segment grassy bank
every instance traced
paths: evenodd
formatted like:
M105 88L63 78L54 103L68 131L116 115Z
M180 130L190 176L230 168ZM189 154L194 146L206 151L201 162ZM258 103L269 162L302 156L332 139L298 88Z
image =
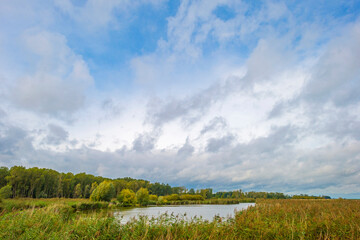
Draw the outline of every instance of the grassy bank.
M111 208L123 207L115 200L110 203L104 202L93 202L88 199L78 198L80 199L62 198L45 198L41 199L25 198L19 198L17 199L5 199L0 202L0 211L10 212L16 210L22 210L34 208L42 208L50 206L56 204L60 204L67 205L72 207L76 210L93 210L106 208L110 207ZM151 205L179 205L202 204L236 204L244 202L255 202L255 199L207 199L209 200L195 201L183 200L175 201L171 201L161 204L155 202ZM131 207L136 207L140 204L137 204Z
M144 218L121 225L117 220L107 213L82 214L74 212L72 207L65 203L49 205L38 209L34 208L21 211L5 212L0 216L0 239L97 239L360 239L360 200L263 200L257 202L256 206L237 213L234 218L227 221L215 220L211 222L194 219L190 221L185 221L180 217L163 215L157 219L148 219Z
M42 199L22 198L16 199L7 199L3 200L0 204L0 212L7 213L7 212L18 211L29 209L36 209L50 207L54 205L69 207L73 208L75 211L80 210L93 210L107 208L113 206L106 202L93 202L88 199L81 199L55 198L46 199L46 198Z

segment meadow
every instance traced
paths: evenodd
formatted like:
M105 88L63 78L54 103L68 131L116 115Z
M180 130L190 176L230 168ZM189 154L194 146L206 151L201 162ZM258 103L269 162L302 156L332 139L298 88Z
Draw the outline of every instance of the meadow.
M309 200L288 199L284 200L257 200L257 205L236 213L234 218L224 221L218 217L211 221L206 221L195 218L189 221L185 221L182 216L163 215L155 219L143 218L122 224L113 216L111 211L101 211L85 213L73 207L74 202L67 200L52 200L44 201L42 206L34 204L32 208L25 209L15 208L11 210L3 208L0 218L0 239L360 239L360 200ZM9 201L22 201L20 200L5 200Z

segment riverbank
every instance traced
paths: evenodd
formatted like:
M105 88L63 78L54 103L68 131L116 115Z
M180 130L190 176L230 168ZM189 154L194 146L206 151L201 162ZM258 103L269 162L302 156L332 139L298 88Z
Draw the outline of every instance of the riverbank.
M53 204L43 207L10 212L3 212L0 217L0 239L129 239L292 239L360 239L360 200L259 200L256 205L237 213L234 218L224 221L217 219L210 221L202 221L198 219L193 219L186 221L179 216L163 215L156 219L141 218L122 225L110 212L95 212L88 214L83 214L73 211L73 208L66 203Z
M17 199L4 199L0 204L0 212L2 211L9 212L17 210L22 210L36 208L42 208L57 204L69 206L76 210L82 211L83 210L92 210L110 208L122 208L124 207L115 200L110 202L93 202L88 199L78 198L79 199L65 198L45 198L41 199L25 198L19 198ZM157 206L180 205L191 205L212 204L225 205L229 204L248 203L252 203L256 201L253 199L207 199L209 200L197 201L182 200L176 201L169 201L165 203L161 204L154 204L148 206ZM129 208L138 207L141 205L137 204L129 207Z

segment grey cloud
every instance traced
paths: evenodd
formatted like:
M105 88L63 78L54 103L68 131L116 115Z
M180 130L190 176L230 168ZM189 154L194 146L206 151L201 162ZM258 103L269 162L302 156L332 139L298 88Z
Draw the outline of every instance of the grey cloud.
M235 138L233 135L229 134L220 138L210 138L207 143L206 150L206 151L211 152L216 152L228 146L233 142Z
M0 108L0 119L6 117L7 115L5 111Z
M160 126L166 123L174 120L180 118L186 124L190 124L200 119L205 112L209 109L211 105L219 100L224 98L228 93L228 88L232 81L230 80L223 85L219 83L215 84L204 90L198 93L183 99L173 99L167 102L156 100L149 103L147 114L148 112L149 121L156 126Z
M250 153L255 153L259 154L266 153L274 153L280 148L288 147L288 146L296 141L298 137L298 129L289 125L288 126L274 127L269 135L265 137L260 137L253 140L247 144L239 144L237 147L240 151L247 154Z
M144 134L140 134L134 139L133 144L132 150L133 150L140 153L151 151L154 147L157 140L157 138L150 133L142 133Z
M4 129L3 128L0 137L0 153L8 155L12 155L21 148L28 135L23 129L16 127L8 127Z
M285 102L278 102L280 103L276 103L272 110L268 113L268 119L270 119L282 116L284 113L284 112L289 104Z
M189 138L187 138L186 143L178 150L177 155L181 157L187 157L192 155L195 149L190 143Z
M206 133L214 130L223 129L228 126L225 118L221 117L215 117L206 125L203 128L200 132L201 136L202 135Z
M48 134L46 138L44 139L47 144L54 145L58 145L68 140L69 133L60 126L53 124L49 124L48 127Z
M116 117L117 116L121 113L122 109L122 107L118 105L118 104L113 101L113 99L107 99L103 101L101 105L102 109L106 112L106 118L112 117Z
M12 126L8 126L0 124L0 165L5 166L23 165L23 166L27 164L29 158L35 157L34 150L32 142L33 140L26 131L18 127Z
M342 188L355 184L360 189L358 172L360 168L358 157L360 150L358 142L342 144L328 144L318 148L307 150L295 149L292 144L298 140L297 133L307 130L286 126L279 128L274 128L269 136L255 139L246 143L226 147L227 151L207 152L205 157L200 153L191 155L179 162L180 154L172 151L154 152L145 155L132 149L124 148L116 152L96 150L85 146L74 149L69 149L63 152L35 149L29 145L30 141L25 131L17 128L12 128L2 132L1 139L0 163L7 166L20 165L52 168L59 171L86 172L94 174L98 174L100 170L104 176L114 178L127 176L170 183L176 185L184 185L190 187L212 187L216 190L232 189L277 191L292 192L296 191L309 192L322 188L327 189L335 188L334 192L342 193ZM191 153L191 147L189 139L183 146L183 153ZM147 138L142 135L137 138L140 142ZM12 150L11 155L6 155L7 148ZM2 145L5 141L8 145ZM153 147L144 147L148 149Z
M350 111L346 109L341 109L343 110L338 110L328 111L320 115L319 119L314 116L313 121L316 125L316 133L322 134L333 138L337 141L341 141L350 138L360 140L360 120L358 116Z

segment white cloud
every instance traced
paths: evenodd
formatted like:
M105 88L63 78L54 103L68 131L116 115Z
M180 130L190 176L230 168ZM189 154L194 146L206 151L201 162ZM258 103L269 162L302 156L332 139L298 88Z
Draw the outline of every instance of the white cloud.
M57 33L53 33L44 31L38 32L29 31L23 37L27 51L28 49L30 61L35 61L30 63L35 69L35 73L29 73L19 78L12 85L9 98L16 106L21 108L64 118L71 116L71 114L81 108L84 104L86 89L92 85L93 79L90 74L87 66L82 57L76 54L67 46L65 37Z

